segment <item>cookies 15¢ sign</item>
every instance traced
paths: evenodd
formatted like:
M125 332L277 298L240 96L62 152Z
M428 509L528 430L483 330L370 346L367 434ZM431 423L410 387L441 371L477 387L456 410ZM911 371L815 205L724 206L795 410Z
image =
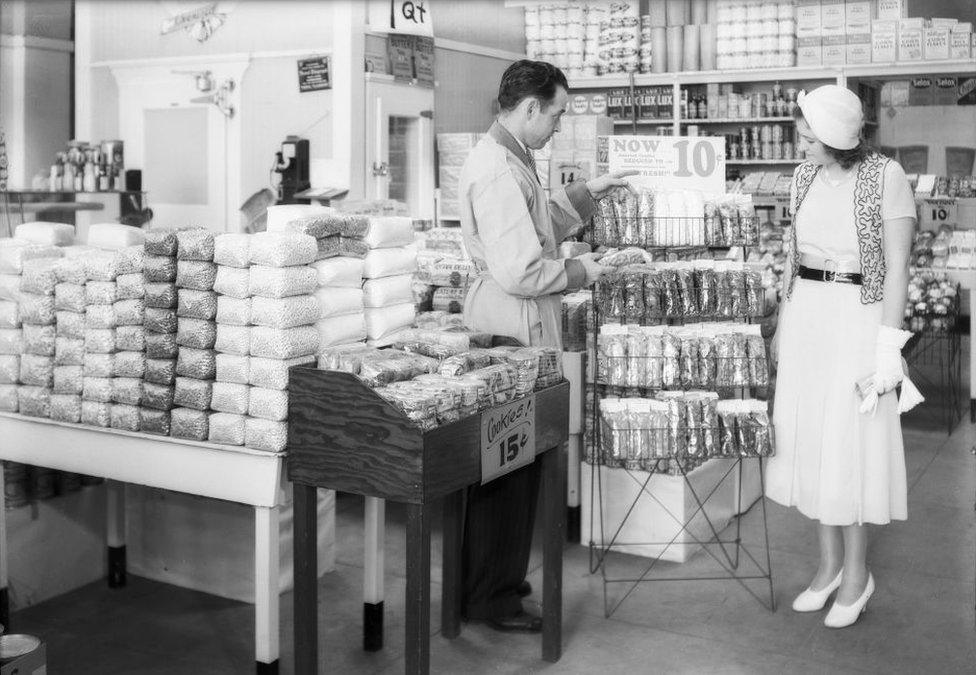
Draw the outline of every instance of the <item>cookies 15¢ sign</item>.
M609 172L636 170L639 174L630 179L635 184L666 190L694 190L706 193L721 194L725 192L725 139L719 137L645 136L607 136Z
M535 459L535 396L532 395L489 410L482 414L481 442L482 484L529 464Z

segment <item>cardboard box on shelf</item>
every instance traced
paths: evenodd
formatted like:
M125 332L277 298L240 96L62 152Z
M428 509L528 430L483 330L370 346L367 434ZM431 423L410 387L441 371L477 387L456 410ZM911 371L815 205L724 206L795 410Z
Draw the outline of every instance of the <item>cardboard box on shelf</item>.
M659 111L658 105L658 87L654 86L639 87L636 91L637 99L636 104L637 106L637 117L640 119L657 119Z
M845 4L845 31L848 36L870 33L872 20L874 17L874 3L869 0L848 0Z
M668 86L662 86L658 88L658 118L663 120L673 118L674 93L672 87Z
M832 36L841 36L845 35L846 16L846 6L844 0L822 0L821 5L821 35L825 38Z
M946 27L951 28L958 23L958 19L952 18L944 18L934 17L928 20L928 24L932 27Z
M898 33L898 26L897 21L889 20L876 20L872 22L871 47L872 63L891 63L897 61Z
M881 20L899 20L907 16L907 4L906 0L877 0L877 18Z
M847 41L846 36L842 35L834 36L824 37L822 51L822 62L823 66L842 65L846 64L847 50Z
M796 18L796 36L798 39L807 38L821 37L822 23L821 5L820 0L797 0L795 12Z
M797 66L816 66L823 65L823 52L822 39L818 37L814 38L801 38L797 40Z
M972 54L971 44L972 40L972 23L968 22L960 22L952 27L949 38L950 40L949 46L950 54L949 58L954 59L967 59L971 58Z
M872 62L872 37L870 33L847 35L846 52L846 64L868 64Z
M924 19L904 19L899 22L898 37L898 61L905 62L922 61L924 58L924 43L923 39L924 27Z
M947 60L949 57L949 40L950 30L948 26L934 26L923 29L923 51L925 60Z

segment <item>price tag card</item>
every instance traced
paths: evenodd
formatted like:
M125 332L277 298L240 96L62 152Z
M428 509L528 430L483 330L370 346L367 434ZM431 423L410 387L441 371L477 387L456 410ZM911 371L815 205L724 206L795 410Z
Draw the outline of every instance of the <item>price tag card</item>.
M535 456L535 396L533 395L487 411L482 415L481 442L482 484L486 484L492 480L531 463Z
M638 174L630 179L634 184L664 190L692 190L714 194L724 194L726 189L725 158L725 139L720 137L628 136L608 137L608 160L610 172L637 170Z

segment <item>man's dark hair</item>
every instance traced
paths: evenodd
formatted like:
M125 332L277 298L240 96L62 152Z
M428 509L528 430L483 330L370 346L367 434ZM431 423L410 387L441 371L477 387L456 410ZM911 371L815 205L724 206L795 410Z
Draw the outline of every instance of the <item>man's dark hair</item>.
M497 99L501 109L505 111L513 110L524 98L531 97L537 98L547 105L555 97L558 85L569 90L568 82L564 74L558 67L544 61L520 60L510 65L503 74L499 88Z
M853 149L837 149L823 143L825 152L835 160L844 170L848 170L865 159L869 155L874 151L872 147L867 141L862 130L859 134L858 144ZM801 110L797 107L793 118L797 120L804 118Z

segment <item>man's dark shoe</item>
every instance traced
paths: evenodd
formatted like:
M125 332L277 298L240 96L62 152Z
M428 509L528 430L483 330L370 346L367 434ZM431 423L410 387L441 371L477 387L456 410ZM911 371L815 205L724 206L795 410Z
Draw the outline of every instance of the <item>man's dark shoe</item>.
M531 595L533 589L531 585L528 581L524 580L517 586L516 590L517 594L521 597L526 597Z
M485 623L490 627L498 631L509 632L537 633L542 631L542 619L523 610L521 610L513 616L488 619Z

